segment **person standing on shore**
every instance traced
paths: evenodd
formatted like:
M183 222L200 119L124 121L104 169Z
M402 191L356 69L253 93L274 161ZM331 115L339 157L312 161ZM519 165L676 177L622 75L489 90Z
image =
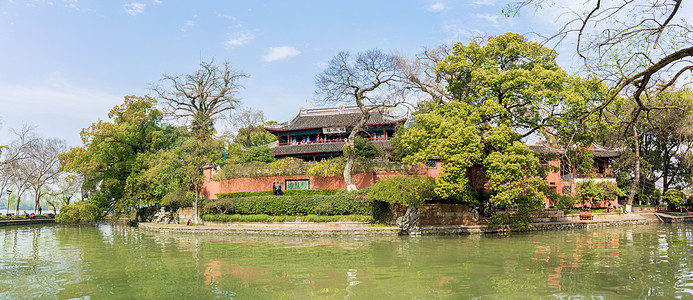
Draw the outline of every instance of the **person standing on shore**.
M274 183L273 181L272 186L273 195L277 195L277 186L275 181Z

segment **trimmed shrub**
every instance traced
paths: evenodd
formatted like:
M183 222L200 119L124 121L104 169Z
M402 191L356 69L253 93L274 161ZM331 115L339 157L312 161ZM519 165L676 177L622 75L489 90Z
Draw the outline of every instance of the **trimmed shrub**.
M339 189L299 189L297 190L282 190L283 195L302 195L306 196L311 195L335 195ZM217 193L216 196L221 199L226 199L239 198L261 196L268 196L273 195L271 191L266 191L243 192L221 193Z
M383 181L379 182L370 187L368 198L374 201L380 201L392 204L398 204L417 207L426 202L435 198L435 179L425 176L396 176Z
M203 206L203 214L242 214L246 215L255 214L264 214L273 216L290 215L307 215L311 214L334 215L347 215L351 214L366 215L373 215L375 206L372 200L356 195L351 195L347 193L339 193L332 195L286 196L263 196L227 199L223 199L209 202Z
M363 222L372 222L373 220L372 216L352 215L345 215L323 216L316 215L296 216L270 216L265 214L251 215L242 215L238 214L230 215L220 215L208 214L203 216L203 221L216 222L336 222L340 221Z

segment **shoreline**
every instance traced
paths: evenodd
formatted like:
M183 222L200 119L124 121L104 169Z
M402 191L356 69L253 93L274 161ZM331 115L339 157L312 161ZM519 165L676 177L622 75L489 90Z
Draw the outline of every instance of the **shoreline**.
M221 222L205 222L205 224L189 226L181 224L139 223L139 227L149 231L170 232L214 233L233 234L291 235L351 235L355 236L374 235L399 235L400 228L393 226L371 226L370 223L358 222L292 222L276 223L232 222L227 223ZM592 228L612 226L644 224L651 223L663 223L655 213L633 213L609 219L550 222L531 223L531 228L527 231L542 231L561 230L581 228ZM510 228L490 228L485 225L438 225L434 226L420 226L419 231L410 235L464 235L471 234L502 233L510 231L517 231Z
M0 226L6 226L21 225L36 224L40 224L55 223L55 219L51 218L42 218L38 219L20 219L4 220L0 220Z

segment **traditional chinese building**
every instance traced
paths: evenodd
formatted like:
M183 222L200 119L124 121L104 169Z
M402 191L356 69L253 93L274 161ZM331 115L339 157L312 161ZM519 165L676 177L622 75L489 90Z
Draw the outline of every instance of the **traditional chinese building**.
M578 183L585 181L591 181L601 183L617 184L615 175L611 164L613 159L621 155L621 150L602 147L595 145L590 146L588 149L593 155L593 162L592 169L586 174L577 174L576 170L570 166L565 159L565 150L553 148L543 145L531 145L530 148L542 158L542 164L546 169L548 185L555 188L559 195L569 195L576 196L576 187ZM609 203L614 207L618 207L617 198L599 203L594 203L594 206L601 207L606 207Z
M270 145L271 152L278 158L289 157L295 157L310 161L314 161L336 157L342 155L344 143L362 114L357 106L342 107L344 106L331 108L301 109L296 117L286 122L265 126L266 130L277 136L277 142ZM373 141L381 150L388 151L393 150L389 140L395 135L397 125L406 122L406 116L391 116L386 108L379 108L371 111L365 132L359 134Z

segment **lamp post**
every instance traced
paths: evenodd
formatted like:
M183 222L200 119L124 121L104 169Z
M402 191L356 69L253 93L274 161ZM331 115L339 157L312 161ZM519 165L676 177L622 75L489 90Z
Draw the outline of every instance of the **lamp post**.
M13 190L7 190L6 193L7 193L8 201L7 209L6 213L9 213L10 202L12 191Z
M224 162L224 168L226 165L226 153L228 149L228 143L225 143L224 148L224 158L223 156Z

